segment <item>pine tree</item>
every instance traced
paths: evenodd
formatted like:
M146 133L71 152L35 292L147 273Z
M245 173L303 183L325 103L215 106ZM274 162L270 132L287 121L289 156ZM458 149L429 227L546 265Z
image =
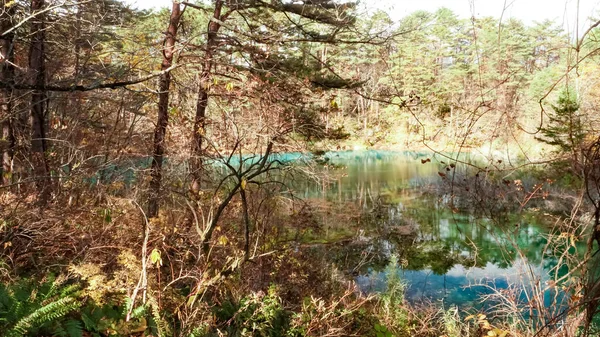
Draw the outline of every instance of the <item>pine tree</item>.
M578 112L579 108L576 95L572 89L566 88L560 94L556 105L552 106L553 112L549 116L549 120L546 126L541 129L542 137L537 137L538 140L550 145L557 146L561 152L573 154L577 159L577 152L583 141L585 134L581 120Z

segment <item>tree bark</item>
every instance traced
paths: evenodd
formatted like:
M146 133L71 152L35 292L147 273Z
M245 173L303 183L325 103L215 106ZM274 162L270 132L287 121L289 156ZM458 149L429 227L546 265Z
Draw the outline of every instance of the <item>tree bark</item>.
M12 181L12 175L15 141L13 117L12 112L12 88L5 88L0 90L0 112L1 132L0 147L2 154L2 160L1 183L4 185L10 185ZM0 81L14 83L14 57L13 44L14 34L10 33L0 37ZM12 16L14 15L14 6L5 7L8 1L4 0L2 6L2 11L0 15L0 33L4 32L12 28L13 22Z
M206 111L208 106L210 85L212 73L212 69L214 65L214 55L217 45L217 34L225 17L221 14L223 5L223 0L216 0L213 15L213 19L208 23L207 34L206 51L198 85L198 99L197 99L195 120L193 130L191 158L192 188L192 192L198 192L201 184L202 170L202 152L203 138L206 133Z
M33 166L35 177L39 195L39 200L43 203L47 201L50 193L49 165L47 155L48 147L46 137L46 117L47 93L42 90L33 90L31 97L31 124L32 128L31 143L31 159ZM40 86L45 85L46 78L45 63L45 13L41 13L32 20L31 29L31 41L29 58L30 78L31 85ZM42 10L46 5L45 0L31 0L31 12L34 13Z
M163 58L161 70L165 72L159 76L159 96L157 121L154 134L153 151L153 157L151 167L151 173L150 192L147 218L154 218L158 216L159 211L160 193L162 181L162 170L165 148L165 141L168 124L169 92L171 81L170 71L167 71L172 67L175 50L177 32L180 20L183 13L179 2L173 1L170 20L164 43Z

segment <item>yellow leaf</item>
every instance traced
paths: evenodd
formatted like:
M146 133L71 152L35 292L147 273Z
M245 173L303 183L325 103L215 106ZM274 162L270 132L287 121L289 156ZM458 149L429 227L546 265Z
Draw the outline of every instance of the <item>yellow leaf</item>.
M12 1L10 1L5 4L5 8L9 8L16 4L16 1L14 0Z
M153 249L150 255L150 258L152 263L157 265L158 266L162 266L162 262L161 255L160 251L157 249Z
M496 337L497 335L495 331L491 330L489 331L488 331L487 335L491 337Z
M226 90L228 91L232 91L234 87L233 83L230 82L226 84Z
M241 185L241 189L244 190L246 189L247 182L245 178L243 180L242 178Z
M466 319L463 320L467 321L475 318L475 315L470 315L464 318Z
M4 243L4 249L8 249L7 248L12 246L12 242L9 241L9 242Z
M220 236L218 240L218 243L221 245L226 245L228 244L228 240L226 236Z

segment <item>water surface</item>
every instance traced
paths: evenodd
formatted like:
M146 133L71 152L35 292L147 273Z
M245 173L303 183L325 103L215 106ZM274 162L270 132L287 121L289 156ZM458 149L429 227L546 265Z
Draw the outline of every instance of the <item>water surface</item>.
M334 261L351 269L360 288L366 292L385 290L387 276L385 267L392 253L398 257L401 278L409 285L405 297L410 301L442 301L447 305L476 306L483 295L495 289L505 289L516 284L548 281L548 270L553 266L551 260L543 258L546 242L545 235L548 229L534 216L520 212L505 212L493 217L475 214L472 209L458 209L449 205L449 194L441 192L445 179L439 173L452 174L456 168L448 168L448 160L425 153L365 152L328 153L324 161L337 178L327 183L315 184L296 184L295 190L301 197L341 203L353 202L373 219L357 235L355 242L329 247L327 253Z

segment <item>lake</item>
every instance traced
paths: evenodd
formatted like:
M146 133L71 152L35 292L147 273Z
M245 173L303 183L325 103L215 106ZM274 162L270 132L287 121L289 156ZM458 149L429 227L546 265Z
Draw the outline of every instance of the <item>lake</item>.
M451 174L460 167L446 169L449 161L426 153L365 151L329 153L325 157L326 169L334 173L332 181L316 184L297 184L294 188L297 195L306 199L342 203L353 203L367 214L371 221L364 221L364 229L358 230L353 241L322 247L333 262L352 275L362 291L367 293L384 290L386 285L386 265L393 254L398 257L400 278L408 284L406 299L411 302L431 301L464 307L481 306L482 296L496 290L515 289L515 285L542 284L549 280L549 270L556 265L556 260L544 256L547 242L546 237L548 230L539 217L525 212L505 212L492 218L472 209L450 207L448 193L443 191L447 178L442 178L439 172ZM548 304L554 294L547 291ZM525 291L520 296L527 296Z
M341 219L323 212L320 222L325 225L324 232L316 235L327 243L339 237L345 239L338 244L310 245L320 257L324 255L341 270L352 276L362 291L368 294L386 289L386 267L394 254L398 260L400 277L408 285L404 298L413 303L433 301L463 307L482 307L481 297L496 290L519 291L517 285L526 285L518 296L527 301L527 287L538 286L550 280L549 272L557 265L557 259L547 253L547 236L550 227L544 224L539 212L501 211L509 199L496 200L494 195L487 194L484 202L474 206L472 200L454 192L458 189L475 189L478 180L462 180L463 175L473 177L478 171L469 172L465 165L457 163L450 167L451 162L446 158L423 152L360 151L328 152L318 160L330 178L316 183L311 179L299 179L285 180L296 196L306 200L340 205L347 208L349 223L338 223ZM275 159L285 162L301 163L311 156L299 153L273 154ZM545 302L550 304L556 294L551 290L544 293ZM126 169L122 179L130 181L134 171ZM459 181L454 190L447 188L452 177ZM486 189L508 192L507 187L502 185ZM460 161L470 162L469 156L463 154ZM565 274L565 268L559 268L558 273ZM525 177L514 177L525 182ZM312 237L309 242L319 241ZM346 240L350 234L353 240Z

